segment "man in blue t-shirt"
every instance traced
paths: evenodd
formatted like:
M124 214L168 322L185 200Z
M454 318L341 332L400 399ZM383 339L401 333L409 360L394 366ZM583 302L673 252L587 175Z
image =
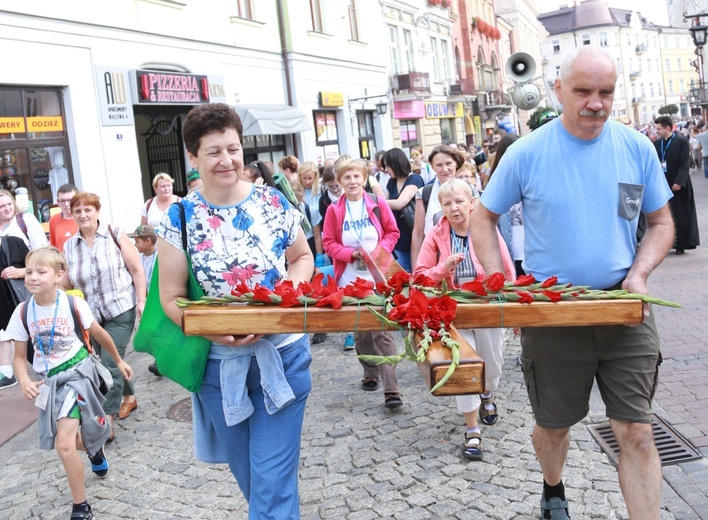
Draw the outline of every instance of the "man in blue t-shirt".
M506 213L512 205L522 201L525 232L523 269L540 280L557 275L559 282L587 285L597 289L622 288L639 293L647 293L646 280L672 247L674 229L667 203L671 195L652 144L644 135L609 119L618 75L614 60L602 49L585 46L570 51L563 59L554 90L564 109L561 116L521 139L504 154L472 217L471 229L475 249L487 273L502 271L495 225L500 215ZM522 332L522 365L529 398L535 415L534 446L543 473L542 518L570 518L561 475L570 441L569 428L588 414L590 393L596 380L622 454L619 471L620 484L630 517L658 519L661 493L661 469L651 427L651 403L661 358L655 320L645 305L644 322L637 327L615 326L525 328ZM648 230L638 250L635 236L639 213L645 212Z

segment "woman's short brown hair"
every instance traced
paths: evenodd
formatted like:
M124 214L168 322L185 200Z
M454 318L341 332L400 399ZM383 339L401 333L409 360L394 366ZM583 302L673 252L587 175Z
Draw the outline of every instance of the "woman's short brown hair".
M234 109L229 105L222 103L209 103L196 106L190 110L185 120L182 130L182 136L187 150L195 157L197 157L202 136L217 132L223 133L229 129L235 129L242 144L243 142L243 125L240 118Z
M93 193L81 191L75 194L72 198L70 204L70 208L72 212L77 205L93 206L99 212L101 208L101 205L99 196Z
M456 169L458 169L464 164L465 160L461 153L454 149L446 145L441 145L434 147L428 158L428 162L432 167L433 160L436 155L441 153L450 156L455 161L456 165Z
M299 164L298 160L295 156L290 155L282 157L278 163L278 166L282 172L287 169L293 172L297 171Z

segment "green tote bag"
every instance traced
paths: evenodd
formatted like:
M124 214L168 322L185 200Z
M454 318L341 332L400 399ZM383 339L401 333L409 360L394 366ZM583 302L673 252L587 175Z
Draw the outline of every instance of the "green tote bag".
M197 392L201 387L211 342L202 336L185 336L180 326L176 325L165 313L160 302L159 281L159 255L155 262L147 299L142 317L133 342L135 351L149 353L155 358L157 366L161 374L192 392ZM188 299L197 300L205 294L194 276L190 257L187 250L186 226L184 208L178 201L182 226L182 244L187 257L188 281Z

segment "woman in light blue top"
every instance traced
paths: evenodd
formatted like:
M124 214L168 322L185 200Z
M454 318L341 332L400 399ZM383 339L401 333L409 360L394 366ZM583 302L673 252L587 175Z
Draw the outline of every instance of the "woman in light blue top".
M251 336L224 335L207 336L212 344L201 391L192 394L195 453L200 460L211 463L228 463L249 505L249 519L299 519L298 470L301 432L306 400L311 388L310 368L311 358L307 336L302 334L275 334ZM191 164L200 172L203 186L180 201L185 211L187 247L195 275L205 293L210 296L229 294L236 285L242 283L252 288L257 284L271 288L279 281L289 279L296 285L311 278L315 264L300 225L302 215L275 189L243 180L242 123L234 110L226 104L199 105L190 111L183 126L183 136ZM158 229L160 258L160 296L166 314L176 323L181 324L181 313L174 300L187 295L188 267L181 240L182 224L179 206L172 205Z

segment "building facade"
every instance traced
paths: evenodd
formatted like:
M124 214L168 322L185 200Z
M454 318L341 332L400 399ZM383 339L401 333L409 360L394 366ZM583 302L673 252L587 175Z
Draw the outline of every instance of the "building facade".
M302 160L319 160L342 153L369 158L377 149L391 147L389 79L382 12L378 0L277 0L225 2L218 0L142 0L113 2L110 9L96 2L82 1L60 4L46 0L29 0L0 9L0 48L5 49L6 66L0 73L0 185L7 189L28 188L33 212L46 223L59 185L69 181L102 197L102 218L130 229L138 224L144 200L152 195L151 180L159 171L175 177L175 192L185 194L188 164L181 136L181 125L190 108L200 103L225 102L234 106L244 120L244 159L276 162L285 154L295 154Z
M550 35L542 44L542 61L547 79L550 85L559 74L561 55L568 49L585 45L595 45L605 48L616 61L619 73L611 117L640 125L651 123L658 114L658 109L666 104L661 50L659 46L659 28L635 11L611 8L601 0L586 0L578 5L543 14L538 17Z

